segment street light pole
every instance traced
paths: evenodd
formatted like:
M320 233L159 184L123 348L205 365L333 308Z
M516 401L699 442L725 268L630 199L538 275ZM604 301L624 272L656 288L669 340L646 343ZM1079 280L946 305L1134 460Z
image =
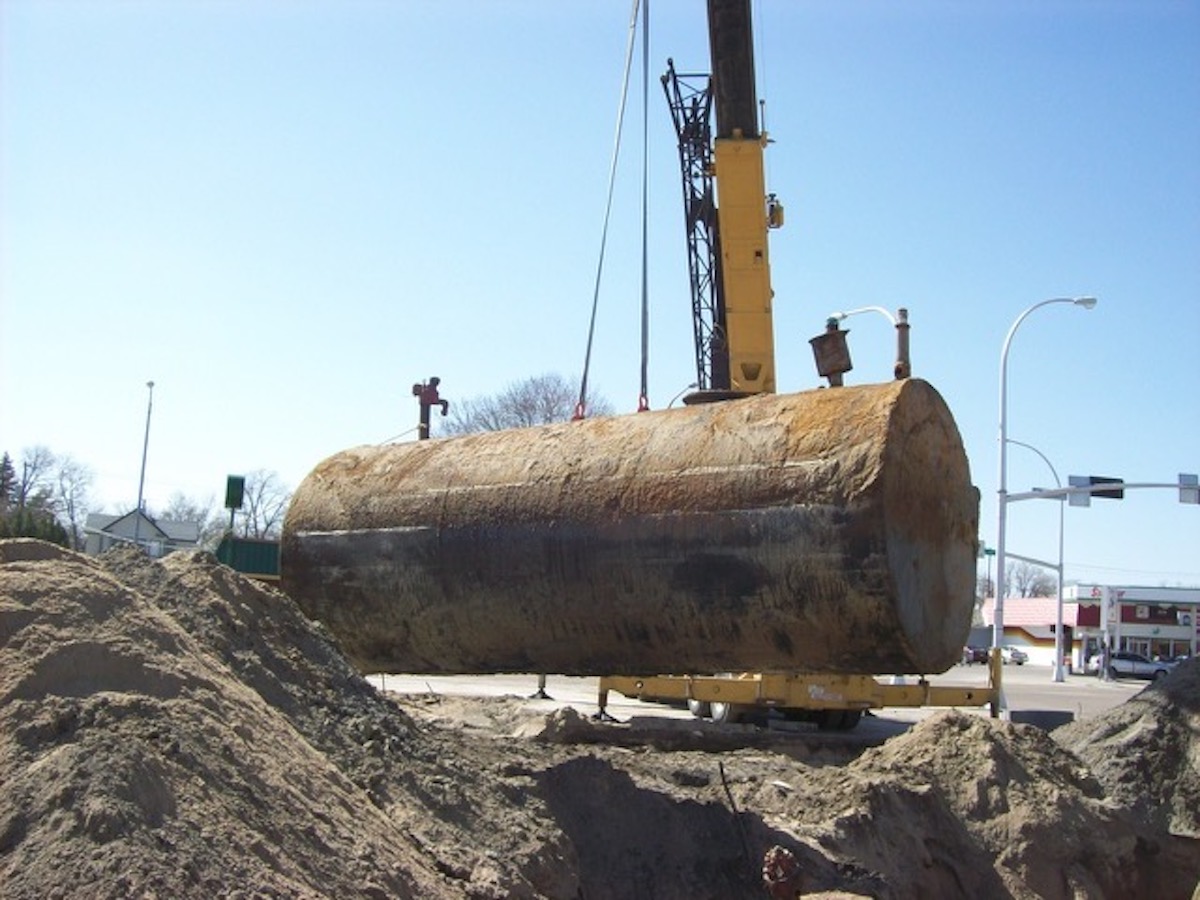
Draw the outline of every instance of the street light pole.
M1005 556L1007 505L1006 472L1007 450L1007 359L1012 339L1022 322L1034 311L1044 306L1059 303L1073 304L1091 310L1096 304L1096 299L1091 297L1075 298L1055 298L1042 301L1024 310L1012 324L1003 343L1000 360L999 395L999 445L997 553L996 595L993 616L993 648L999 648L1003 642L1003 617L1006 586L1005 569Z
M140 547L140 524L142 516L143 496L144 483L152 407L154 382L151 380L146 383L149 391L143 449L139 481L137 504L135 515L135 527L134 542L136 547Z
M1059 497L1059 508L1058 553L1056 570L1057 576L1057 590L1055 644L1055 658L1052 680L1060 683L1065 680L1062 661L1064 646L1064 611L1063 607L1064 583L1064 517L1065 505L1064 498ZM1026 448L1040 457L1048 466L1055 481L1056 488L1062 488L1061 481L1055 468L1048 458L1038 449L1029 444L1010 439L1009 443Z
M699 387L698 382L692 382L687 385L676 394L669 402L667 408L671 408L676 401L688 391Z

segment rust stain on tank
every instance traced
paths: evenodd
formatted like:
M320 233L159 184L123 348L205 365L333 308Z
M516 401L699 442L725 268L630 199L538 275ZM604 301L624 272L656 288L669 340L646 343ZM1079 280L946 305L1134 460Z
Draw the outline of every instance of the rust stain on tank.
M347 450L321 463L298 489L288 514L283 541L283 586L313 617L324 620L358 666L371 671L490 672L521 670L573 674L692 672L783 668L818 671L934 672L957 660L973 607L977 499L958 432L938 392L922 381L756 397L719 404L408 444Z

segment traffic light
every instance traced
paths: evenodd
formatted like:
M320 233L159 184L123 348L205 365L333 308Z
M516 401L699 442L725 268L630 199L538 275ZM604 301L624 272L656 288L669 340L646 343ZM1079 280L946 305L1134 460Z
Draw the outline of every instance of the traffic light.
M1096 489L1095 486L1108 484L1123 485L1125 480L1119 478L1100 476L1077 476L1071 475L1069 479L1069 485L1074 488L1093 488L1090 490L1074 492L1069 495L1069 502L1071 506L1078 506L1085 507L1090 506L1090 501L1093 496L1102 498L1117 499L1124 499L1124 488Z

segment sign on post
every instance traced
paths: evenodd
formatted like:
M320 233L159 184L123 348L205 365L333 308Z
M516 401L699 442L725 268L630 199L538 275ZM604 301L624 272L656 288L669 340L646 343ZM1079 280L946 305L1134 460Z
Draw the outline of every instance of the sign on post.
M245 476L229 475L227 478L227 484L225 504L225 508L232 510L241 509L243 505L244 498Z

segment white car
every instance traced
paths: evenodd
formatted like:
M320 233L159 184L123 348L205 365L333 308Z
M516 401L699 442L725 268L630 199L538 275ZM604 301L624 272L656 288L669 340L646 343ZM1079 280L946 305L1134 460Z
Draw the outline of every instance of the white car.
M1132 677L1153 680L1169 674L1177 664L1177 660L1152 660L1141 654L1123 651L1113 652L1109 661L1109 673L1111 677ZM1099 673L1100 665L1100 656L1095 656L1089 659L1086 667L1089 672Z
M1022 665L1028 661L1028 656L1025 651L1015 646L1009 645L1001 646L1001 656L1003 664L1009 664Z

